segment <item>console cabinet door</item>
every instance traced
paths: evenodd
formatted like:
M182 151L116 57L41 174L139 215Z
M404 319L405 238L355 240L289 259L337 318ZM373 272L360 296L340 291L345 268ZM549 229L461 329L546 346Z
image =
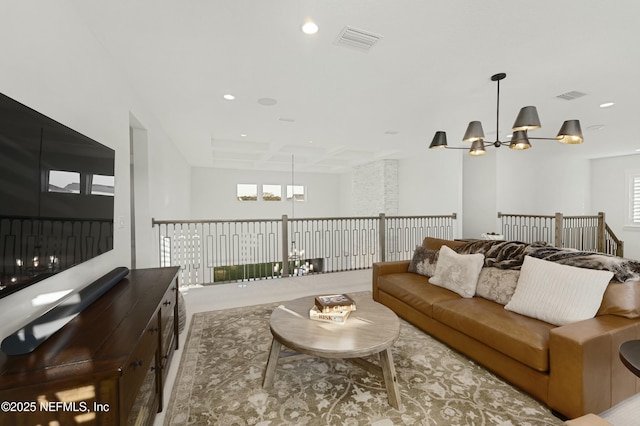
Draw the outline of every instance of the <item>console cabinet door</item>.
M153 361L146 369L145 375L141 385L137 392L137 395L128 415L127 421L123 424L135 426L146 425L152 425L155 415L159 411L160 393L158 383L158 352L156 351L153 357Z
M177 323L177 319L175 316L177 305L177 287L174 283L165 293L160 311L160 321L162 333L161 345L160 349L163 378L165 377L168 369L168 364L175 348L176 342L175 332Z
M129 417L133 407L137 400L138 393L152 371L154 377L157 373L157 358L160 330L158 321L159 315L159 309L158 309L147 326L146 330L139 343L129 357L122 369L122 375L120 379L120 392L121 398L120 402L122 423ZM158 393L155 384L157 379L154 379L154 394ZM144 411L144 407L137 408Z

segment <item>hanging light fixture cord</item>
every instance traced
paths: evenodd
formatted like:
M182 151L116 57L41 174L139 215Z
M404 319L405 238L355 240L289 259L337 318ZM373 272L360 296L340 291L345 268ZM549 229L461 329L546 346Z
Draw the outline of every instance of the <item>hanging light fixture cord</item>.
M494 146L498 147L501 145L499 133L499 121L500 99L500 82L501 78L497 78L497 92L496 113L496 142L495 140ZM497 76L499 75L497 75L492 77L492 79Z

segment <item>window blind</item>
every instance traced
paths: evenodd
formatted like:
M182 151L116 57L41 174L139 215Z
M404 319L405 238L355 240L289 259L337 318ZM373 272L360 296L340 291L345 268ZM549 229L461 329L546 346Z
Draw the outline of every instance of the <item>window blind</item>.
M632 197L631 204L632 209L631 214L632 222L635 224L640 224L640 174L633 176L632 180L631 197Z

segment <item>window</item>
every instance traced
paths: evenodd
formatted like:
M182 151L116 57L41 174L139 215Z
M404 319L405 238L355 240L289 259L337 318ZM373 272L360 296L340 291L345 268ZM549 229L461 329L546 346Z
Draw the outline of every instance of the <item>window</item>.
M240 201L257 201L258 197L257 192L257 184L237 184L237 199Z
M305 201L305 188L304 186L296 185L287 185L287 201L291 201L293 197L296 201Z
M628 195L627 199L628 204L626 221L626 225L640 227L640 170L632 170L626 172L626 178L628 190Z
M49 170L48 192L63 193L69 193L80 194L80 172L75 172L56 170Z
M115 181L114 176L102 175L93 174L91 181L91 195L114 196L114 189Z
M262 186L262 199L265 201L282 201L282 189L281 185L276 185L266 184Z

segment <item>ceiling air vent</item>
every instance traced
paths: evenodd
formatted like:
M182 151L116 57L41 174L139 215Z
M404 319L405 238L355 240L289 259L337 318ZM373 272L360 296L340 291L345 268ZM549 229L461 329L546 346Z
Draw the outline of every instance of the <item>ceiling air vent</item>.
M335 44L356 49L362 51L368 51L383 37L367 31L348 26L345 26L340 33Z
M573 100L587 95L588 94L582 92L576 91L571 91L557 96L557 98L558 98L566 100Z

